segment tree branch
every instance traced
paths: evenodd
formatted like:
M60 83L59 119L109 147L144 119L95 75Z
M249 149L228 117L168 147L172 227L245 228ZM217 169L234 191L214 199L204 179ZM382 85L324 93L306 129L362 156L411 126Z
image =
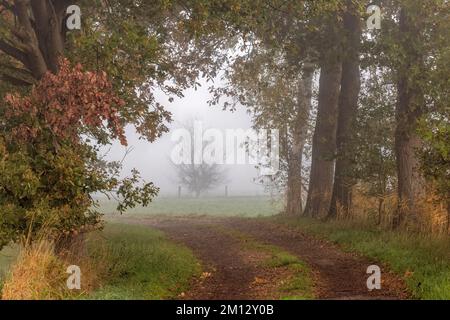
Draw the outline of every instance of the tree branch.
M12 63L0 62L0 66L1 66L5 69L11 70L11 71L15 73L20 73L18 74L31 79L29 80L32 81L33 77L33 75L29 70L12 65L10 64ZM11 72L8 71L8 74L11 75Z
M0 50L4 52L6 54L19 61L25 65L27 61L26 54L22 51L12 46L2 39L0 39Z
M10 75L3 74L1 78L3 80L8 82L13 85L18 86L29 86L34 84L25 80L14 77Z

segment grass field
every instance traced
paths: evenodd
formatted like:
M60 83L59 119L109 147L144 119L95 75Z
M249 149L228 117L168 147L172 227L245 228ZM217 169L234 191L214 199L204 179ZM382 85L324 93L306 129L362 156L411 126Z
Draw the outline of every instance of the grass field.
M415 298L428 299L450 299L450 239L438 239L414 234L398 233L350 223L340 222L325 223L310 219L288 219L276 217L275 221L293 226L305 232L339 244L344 250L356 252L368 257L376 259L386 264L390 269L403 277Z
M159 215L204 215L227 216L257 217L270 216L277 214L282 210L282 206L280 202L273 202L270 197L243 197L191 198L166 198L162 197L156 199L147 207L138 207L127 211L126 216ZM112 214L116 212L117 203L113 201L100 200L100 212L107 214Z

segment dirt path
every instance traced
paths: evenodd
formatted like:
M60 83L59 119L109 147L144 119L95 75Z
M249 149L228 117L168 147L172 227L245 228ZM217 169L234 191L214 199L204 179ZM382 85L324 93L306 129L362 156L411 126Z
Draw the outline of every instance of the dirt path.
M249 288L253 278L256 277L256 271L252 266L242 259L239 249L240 248L239 241L230 237L217 232L209 227L207 223L203 222L183 219L167 219L146 221L153 226L165 232L174 240L182 243L191 248L197 256L203 263L204 272L202 278L194 283L193 289L183 298L190 299L213 299L218 300L247 299L251 299Z
M195 282L191 290L183 297L187 299L212 299L216 300L251 299L265 299L274 297L271 293L270 283L276 281L270 279L277 276L255 263L258 253L244 249L240 240L233 237L227 232L220 232L221 228L250 236L262 243L277 246L289 252L309 264L314 273L315 283L315 297L323 299L404 299L408 297L403 282L378 263L349 253L345 253L335 246L320 240L315 239L283 226L268 222L255 219L189 217L158 217L133 221L155 227L167 233L170 238L191 248L196 255L203 263L205 271L201 279ZM380 265L382 272L382 289L369 292L366 286L367 275L365 270L372 264ZM264 284L258 283L254 279L265 279Z
M316 287L316 296L323 299L406 299L408 296L403 282L386 268L382 266L379 262L359 257L353 254L343 252L338 247L326 242L305 235L297 231L281 225L251 219L239 220L229 219L222 222L232 228L251 235L263 242L272 244L283 248L307 262L316 273L317 278ZM382 289L369 292L366 283L369 276L366 272L369 265L379 265L382 271Z

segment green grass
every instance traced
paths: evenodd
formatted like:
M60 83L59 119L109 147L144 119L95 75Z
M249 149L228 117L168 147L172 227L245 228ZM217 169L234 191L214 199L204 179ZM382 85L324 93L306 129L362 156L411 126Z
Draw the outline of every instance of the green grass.
M227 234L241 241L243 245L251 250L265 253L269 256L260 264L264 267L278 269L276 268L286 267L290 272L293 275L287 279L284 279L284 284L278 288L282 300L311 300L315 298L314 293L314 285L312 271L308 265L295 256L277 246L264 244L247 235L235 230L231 230L219 227L214 227L219 231Z
M314 299L314 295L313 291L314 287L311 270L308 265L295 256L294 256L278 247L269 245L263 245L259 244L260 249L270 253L271 257L264 262L265 265L272 268L287 267L292 272L293 276L286 281L279 289L282 295L281 300L309 300Z
M91 255L103 257L106 248L109 269L106 281L100 289L89 295L88 299L119 299L123 300L134 299L143 299L154 300L175 298L187 288L192 277L200 275L200 266L191 252L186 248L175 244L167 240L163 233L146 227L120 224L108 224L102 234L103 241L98 241L98 236L92 236L88 247Z
M356 252L383 262L392 270L404 278L414 298L427 299L450 299L450 238L439 239L417 235L387 231L360 225L342 222L325 223L310 219L295 219L275 218L276 221L294 226L307 233L323 238L340 245L344 250Z
M222 197L210 198L207 197L203 198L157 198L147 207L139 207L128 210L125 216L162 215L203 215L226 216L256 217L261 216L272 216L278 213L282 210L282 205L278 202L274 203L269 197ZM117 203L113 201L101 200L99 209L102 213L111 214L116 212Z

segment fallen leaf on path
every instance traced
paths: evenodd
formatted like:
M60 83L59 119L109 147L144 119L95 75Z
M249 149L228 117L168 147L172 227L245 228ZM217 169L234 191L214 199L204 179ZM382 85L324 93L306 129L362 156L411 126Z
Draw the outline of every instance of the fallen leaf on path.
M256 284L262 284L267 283L267 280L261 278L255 277L255 279L253 283Z

